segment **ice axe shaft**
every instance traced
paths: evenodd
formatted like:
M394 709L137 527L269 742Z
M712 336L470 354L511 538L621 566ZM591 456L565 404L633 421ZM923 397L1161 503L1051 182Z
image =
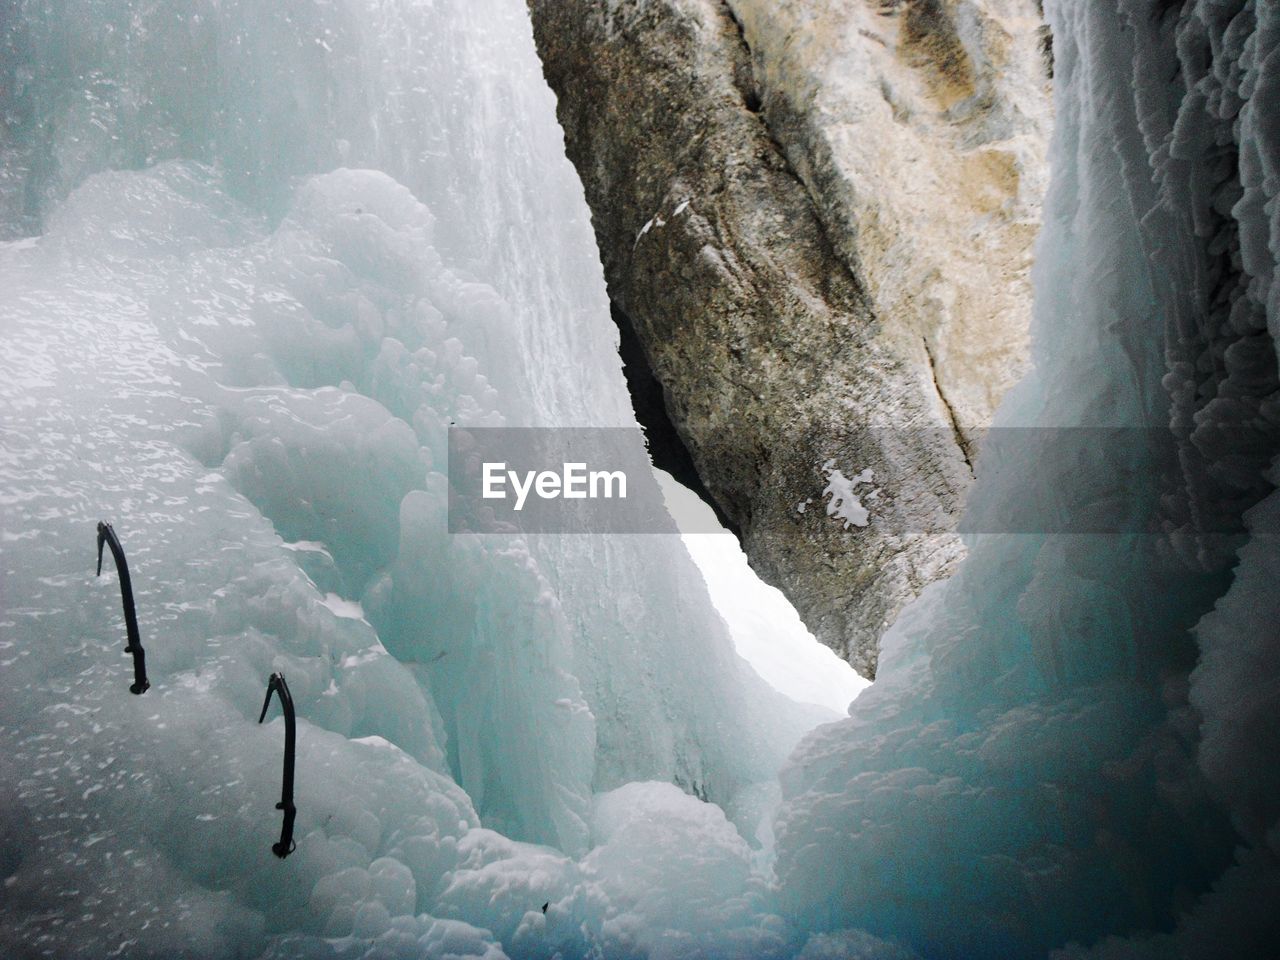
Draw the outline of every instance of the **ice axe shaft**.
M294 792L294 777L296 746L296 724L294 707L290 691L283 675L275 672L269 679L259 724L265 720L273 692L278 694L285 721L285 743L282 782L282 797L276 808L283 811L283 820L280 840L272 846L273 853L283 860L297 847L293 839L293 832L296 809L293 802Z
M145 652L140 637L129 569L123 548L110 523L99 522L97 528L97 550L98 554L97 575L101 575L104 544L109 546L118 571L128 642L125 650L132 655L134 671L134 681L129 690L136 695L144 693L150 685L146 675Z

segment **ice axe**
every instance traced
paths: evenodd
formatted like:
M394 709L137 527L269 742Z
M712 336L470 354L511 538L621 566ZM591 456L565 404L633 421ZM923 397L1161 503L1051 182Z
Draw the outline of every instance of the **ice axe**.
M285 721L285 742L282 783L282 798L275 808L283 811L283 820L280 840L272 846L273 854L282 859L288 856L297 847L292 837L296 810L293 802L296 737L296 728L294 704L283 674L273 673L269 680L259 723L263 722L270 704L272 693L278 693Z
M118 571L128 642L125 650L132 655L134 671L134 682L129 688L134 695L142 695L150 686L146 675L145 652L140 639L130 576L123 548L111 524L99 522L97 528L97 575L101 576L104 544L109 545Z

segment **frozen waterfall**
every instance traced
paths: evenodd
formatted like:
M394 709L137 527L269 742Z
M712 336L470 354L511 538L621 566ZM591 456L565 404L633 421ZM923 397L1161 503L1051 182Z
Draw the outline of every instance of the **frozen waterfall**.
M1155 526L1159 535L974 534L959 574L928 589L885 636L878 678L841 719L777 693L740 658L681 540L662 536L450 536L443 464L448 426L625 426L634 424L586 206L564 149L521 0L14 0L0 19L0 560L0 953L17 958L861 958L1267 958L1280 936L1270 906L1280 889L1275 715L1280 566L1275 341L1280 332L1280 7L1272 0L1050 0L1058 123L1036 282L1035 370L1001 408L1002 426L1174 428L1181 470L1171 488L1141 449L1068 450L1053 429L980 463L969 517L1081 515L1104 502ZM286 674L299 715L297 852L275 859L282 722L256 723L268 675ZM93 577L95 524L114 521L130 560L153 689L132 697L114 576Z
M769 781L800 734L831 714L779 696L738 658L689 557L675 537L452 537L445 532L444 455L447 426L633 424L588 219L518 2L144 5L121 3L26 4L7 29L6 89L25 118L5 146L4 206L12 239L0 249L3 307L5 695L0 700L4 824L4 939L13 950L67 956L247 955L350 935L399 948L521 952L523 943L593 945L756 927L764 895L749 845L708 800L728 810L752 845L770 799ZM144 697L123 696L115 581L92 579L94 525L115 519L131 560L154 689ZM255 723L268 673L286 674L300 713L298 851L283 863L269 857L281 733ZM690 896L650 904L628 871L649 870L654 888L690 884ZM687 824L651 845L652 819ZM77 909L49 922L69 896Z

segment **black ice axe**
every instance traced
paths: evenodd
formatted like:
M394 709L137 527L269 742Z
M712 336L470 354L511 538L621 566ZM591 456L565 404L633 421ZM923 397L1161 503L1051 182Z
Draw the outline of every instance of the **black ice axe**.
M97 527L97 551L98 555L97 576L101 576L104 543L109 545L118 571L128 642L125 650L132 655L134 671L134 681L129 690L136 695L144 693L150 686L146 676L145 653L140 638L130 576L126 559L122 546L111 525L100 521Z
M293 802L296 735L295 712L291 695L283 674L273 673L269 680L259 723L263 722L270 704L272 692L278 693L285 721L285 743L282 784L282 798L275 808L283 811L283 820L280 840L272 846L273 853L282 860L297 848L292 835L297 810Z

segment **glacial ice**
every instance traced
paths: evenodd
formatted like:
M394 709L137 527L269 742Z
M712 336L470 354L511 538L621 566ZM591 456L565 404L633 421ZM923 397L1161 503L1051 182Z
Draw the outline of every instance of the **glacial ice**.
M1044 956L1059 946L1067 957L1274 957L1280 934L1268 909L1279 875L1274 784L1275 638L1267 612L1275 607L1275 537L1258 531L1247 544L1223 532L1244 509L1246 527L1262 532L1277 508L1274 481L1277 305L1274 263L1280 253L1280 179L1260 172L1280 155L1273 99L1262 96L1280 75L1280 8L1249 2L1057 2L1045 4L1053 31L1056 107L1053 168L1035 274L1034 371L1007 397L995 422L1003 427L1173 427L1182 473L1166 486L1141 445L1085 451L1052 430L1027 431L1027 440L984 462L966 510L973 530L992 530L1011 509L1051 524L1111 503L1161 535L970 534L967 559L951 581L931 587L885 636L877 682L853 704L850 719L815 730L783 770L776 867L784 914L818 930L847 926L900 936L928 957Z
M38 200L38 235L0 246L3 297L4 697L0 698L3 938L7 955L309 956L534 953L561 939L570 955L669 935L685 946L718 936L726 908L714 886L689 903L629 901L625 864L646 865L654 883L723 875L719 863L755 861L717 805L748 812L751 837L762 811L734 801L770 779L800 735L829 714L778 695L740 659L680 541L664 537L450 537L445 531L444 455L447 425L633 424L587 220L519 5L354 4L138 8L124 2L26 10L17 32L23 97L44 116L54 158L43 167L17 145L5 160ZM131 563L153 688L141 698L127 694L114 580L93 578L94 524L114 520ZM268 674L286 674L299 712L297 852L275 860L281 721L255 724ZM683 809L682 864L667 860L638 823L603 821L599 797L630 788L655 822ZM760 910L729 911L750 940ZM674 792L655 807L638 785Z
M168 4L70 0L23 7L6 35L6 95L14 99L0 182L0 364L3 634L0 638L0 947L15 957L726 957L891 960L925 957L1267 956L1277 878L1275 540L1203 536L1195 519L1215 510L1273 530L1280 502L1259 479L1275 446L1274 339L1280 331L1280 124L1280 9L1256 0L1194 0L1160 15L1138 0L1052 2L1058 111L1054 171L1037 271L1036 368L1001 410L1002 425L1176 425L1187 454L1185 484L1121 490L1132 512L1164 521L1168 536L973 535L960 573L928 590L885 637L879 677L839 720L802 735L828 714L773 692L737 655L687 552L673 537L451 537L444 531L446 426L631 424L592 237L518 0ZM1060 515L1114 495L1107 466L1070 460L1044 442L980 466L969 515ZM94 524L112 519L130 557L153 689L131 697L114 578L93 576ZM297 852L275 860L281 720L255 723L267 675L286 674L299 711Z

